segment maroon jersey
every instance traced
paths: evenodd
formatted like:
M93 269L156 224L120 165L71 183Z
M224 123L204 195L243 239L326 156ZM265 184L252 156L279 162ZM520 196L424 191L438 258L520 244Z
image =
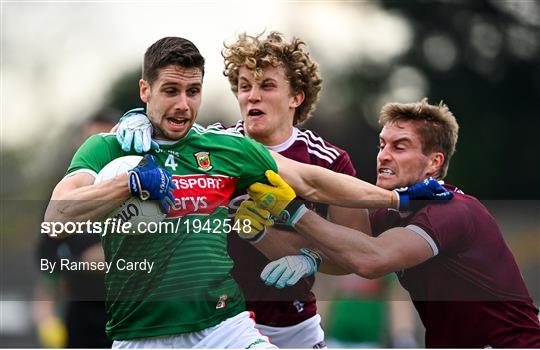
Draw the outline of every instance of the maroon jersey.
M251 244L235 235L231 234L229 238L228 252L235 262L232 274L244 292L248 310L254 311L257 323L274 327L283 327L297 324L315 315L317 311L315 296L311 291L314 281L314 276L303 278L296 285L282 289L266 286L260 278L260 274L264 268L270 261ZM327 142L315 133L309 130L294 129L292 137L281 145L267 148L291 159L304 163L316 165L338 172L353 176L355 176L356 172L347 153L339 148ZM246 194L231 200L231 206L234 210L239 206L241 201L248 198ZM244 133L243 122L239 121L235 126L228 128ZM327 206L316 205L316 209L320 215L326 216Z
M540 325L538 319L538 310L533 304L512 253L506 244L497 223L484 206L475 198L464 194L452 186L444 185L455 193L454 199L448 203L428 205L414 213L408 215L389 209L376 210L371 216L372 231L375 236L393 227L407 227L423 237L431 246L435 256L421 264L397 273L401 284L407 289L426 329L426 347L465 347L469 348L486 347L540 347Z

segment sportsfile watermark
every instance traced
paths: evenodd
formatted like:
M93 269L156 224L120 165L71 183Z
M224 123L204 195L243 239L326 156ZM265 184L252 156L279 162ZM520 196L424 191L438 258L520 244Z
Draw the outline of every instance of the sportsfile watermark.
M55 238L63 234L71 235L72 234L96 234L101 236L105 236L111 233L128 235L133 234L156 233L171 233L176 232L178 222L140 222L135 224L115 218L108 218L103 221L92 221L88 220L84 222L41 222L41 233L49 236Z
M187 233L206 233L225 234L242 232L245 233L250 233L250 222L248 219L240 220L236 220L228 218L224 219L217 218L213 219L188 218L183 220L155 222L140 222L134 223L116 218L108 218L103 221L67 222L41 222L41 233L49 236L55 238L61 235L84 234L96 234L103 237L109 234L131 235L144 234L171 234L182 230Z
M264 283L259 276L267 261L255 266L255 261L241 250L246 244L235 231L243 222L235 225L234 210L240 206L240 200L227 203L194 198L184 201L189 215L184 212L160 213L158 205L138 206L140 213L121 225L119 218L107 213L105 218L57 223L56 215L69 213L83 206L111 206L108 202L64 201L59 212L52 212L51 219L43 219L50 201L24 200L1 200L2 219L0 275L3 281L0 285L0 293L7 301L53 300L53 296L34 294L32 289L42 278L58 280L75 278L76 282L73 293L64 297L68 300L105 300L106 290L102 277L128 276L138 287L144 285L170 266L170 261L160 248L174 246L176 277L182 280L186 289L192 288L194 279L188 278L193 271L209 267L209 274L215 273L215 269L228 269L233 266L227 255L227 247L240 266L250 267L237 270L247 290L253 290ZM500 226L504 239L512 251L533 301L540 301L540 250L539 201L515 201L483 200L484 204ZM384 280L367 280L353 274L339 277L317 273L317 300L332 301L375 290L383 290L389 285L396 284L402 272L397 270ZM265 240L278 239L285 244L293 244L301 235L280 224L268 229ZM214 296L211 289L204 295L178 295L175 285L170 294L161 294L154 300L168 300L174 298L184 301L196 299L218 302L220 295ZM459 293L454 291L434 301L491 301L493 297L473 294L464 290ZM254 296L256 301L290 301L292 288L286 287L270 296ZM218 264L206 259L200 263L188 257L191 250L197 254L209 251L223 260ZM408 293L380 293L379 300L402 301L411 299ZM133 288L134 294L122 295L111 286L111 293L117 295L119 300L141 300L145 294L138 294L139 288ZM99 251L103 254L103 248L118 244L118 254L108 254L105 258L86 253ZM95 285L89 286L86 282L97 278ZM65 235L57 232L64 230L74 233ZM511 300L514 296L503 296L503 300ZM303 305L297 302L295 306L301 309ZM48 239L56 233L56 239ZM289 254L300 254L295 250Z

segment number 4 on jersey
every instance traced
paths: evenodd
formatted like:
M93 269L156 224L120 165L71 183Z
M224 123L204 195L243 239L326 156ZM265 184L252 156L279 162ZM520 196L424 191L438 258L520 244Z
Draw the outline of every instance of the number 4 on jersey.
M176 170L178 165L175 161L174 158L175 157L171 154L170 153L166 160L164 164L165 166L169 167L173 170Z

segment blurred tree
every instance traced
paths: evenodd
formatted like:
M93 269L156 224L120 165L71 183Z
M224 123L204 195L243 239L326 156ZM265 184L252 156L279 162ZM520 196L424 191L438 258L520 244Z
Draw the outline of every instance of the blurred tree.
M139 81L141 77L141 67L137 67L132 69L128 70L115 81L111 85L107 94L106 95L107 97L104 103L106 106L117 109L123 112L134 108L145 107L145 104L140 100L139 93Z
M461 126L459 143L449 171L448 181L459 185L467 192L484 199L540 199L540 187L532 185L537 181L540 170L539 146L535 142L540 125L538 105L540 98L540 3L536 1L483 1L479 2L431 0L410 2L398 1L381 1L381 7L404 17L413 31L413 42L409 50L388 65L363 62L349 69L341 78L340 90L355 91L346 95L346 117L341 124L347 130L339 132L346 137L340 144L350 152L360 170L359 176L371 181L375 179L374 166L378 128L374 128L378 112L384 103L393 101L408 102L427 96L432 104L442 100L448 104ZM310 124L315 127L325 122L315 119ZM360 164L367 158L371 164Z

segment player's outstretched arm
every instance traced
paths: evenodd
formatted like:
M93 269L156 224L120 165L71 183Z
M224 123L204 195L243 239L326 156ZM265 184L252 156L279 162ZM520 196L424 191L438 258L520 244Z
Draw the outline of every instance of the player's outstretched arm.
M314 242L320 251L340 265L348 268L355 273L366 278L377 278L390 273L415 266L432 257L434 253L428 242L416 233L404 227L397 227L386 231L377 237L372 237L357 231L331 223L311 211L304 214L294 226L297 231Z
M308 200L315 202L320 202L347 207L370 208L398 208L399 196L394 192L383 189L348 175L337 173L322 167L300 163L282 156L274 152L270 152L276 162L280 176L293 188L298 195Z

